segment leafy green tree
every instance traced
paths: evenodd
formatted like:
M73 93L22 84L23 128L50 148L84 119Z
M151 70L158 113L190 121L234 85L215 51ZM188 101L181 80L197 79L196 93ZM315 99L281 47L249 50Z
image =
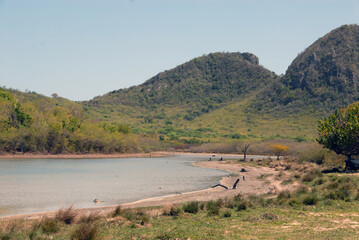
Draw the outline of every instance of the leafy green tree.
M317 139L318 143L322 144L324 147L332 150L338 154L341 154L347 156L346 167L351 166L352 168L351 156L359 154L359 102L356 102L341 110L337 110L327 118L321 121L320 122L318 128L319 136Z

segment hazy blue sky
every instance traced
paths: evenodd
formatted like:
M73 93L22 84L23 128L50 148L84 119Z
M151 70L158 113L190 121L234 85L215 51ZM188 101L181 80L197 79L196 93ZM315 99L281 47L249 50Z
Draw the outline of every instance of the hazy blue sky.
M232 52L236 51L253 53L259 57L260 64L279 74L283 73L294 58L302 51L320 37L343 24L359 23L359 0L203 0L45 0L0 0L0 85L17 89L33 91L49 96L54 93L72 100L87 100L114 90L140 84L162 71L167 70L201 55L219 51Z

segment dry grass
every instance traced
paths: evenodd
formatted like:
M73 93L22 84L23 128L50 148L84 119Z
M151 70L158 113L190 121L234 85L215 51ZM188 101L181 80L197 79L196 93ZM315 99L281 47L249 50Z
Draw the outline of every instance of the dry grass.
M72 205L71 207L65 208L67 209L63 208L59 209L56 214L55 219L59 221L66 223L64 224L69 224L73 223L77 215L77 214L74 210Z
M74 240L95 240L99 239L99 230L98 226L92 223L81 223L71 234L71 239Z

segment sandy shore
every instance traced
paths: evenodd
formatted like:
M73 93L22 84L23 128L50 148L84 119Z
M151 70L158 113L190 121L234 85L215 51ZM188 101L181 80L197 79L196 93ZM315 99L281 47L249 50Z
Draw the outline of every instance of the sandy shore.
M233 176L223 178L220 183L230 188L228 190L221 187L211 188L203 190L185 193L181 193L170 195L145 199L125 204L121 204L121 208L132 208L156 206L163 206L177 204L188 201L209 201L209 200L234 196L238 194L265 194L269 192L274 188L280 188L280 183L275 180L274 176L277 173L274 169L265 167L256 167L242 166L239 164L231 164L226 162L212 161L204 161L195 163L195 165L201 167L219 169L228 171L236 174ZM75 210L80 215L87 215L91 213L94 213L102 215L106 215L112 212L118 205L110 206L77 209ZM40 213L19 215L4 217L0 217L0 221L16 219L36 219L44 217L42 216L54 217L57 212L44 212ZM261 177L262 174L273 175L273 176L265 179L265 182ZM233 184L238 179L240 179L236 189L232 189ZM162 156L169 153L155 153ZM247 172L241 172L243 167Z

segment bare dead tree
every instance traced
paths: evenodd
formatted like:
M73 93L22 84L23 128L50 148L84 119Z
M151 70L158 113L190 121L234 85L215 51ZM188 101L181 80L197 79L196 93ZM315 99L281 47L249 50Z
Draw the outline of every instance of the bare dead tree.
M250 144L246 145L245 144L244 152L244 156L243 161L246 161L247 151L248 147L249 149Z

